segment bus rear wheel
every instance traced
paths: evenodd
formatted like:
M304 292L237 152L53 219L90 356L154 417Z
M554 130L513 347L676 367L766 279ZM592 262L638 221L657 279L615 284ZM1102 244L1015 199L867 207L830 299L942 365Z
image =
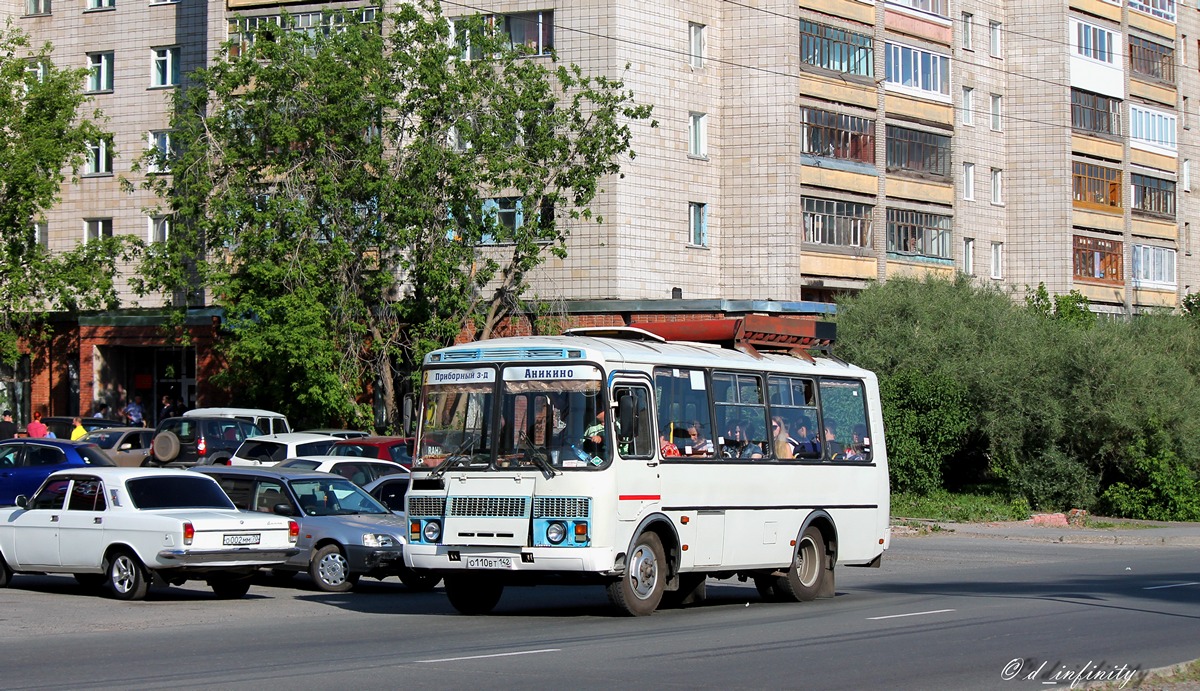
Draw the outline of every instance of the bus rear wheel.
M620 579L607 585L607 590L610 601L625 614L632 616L644 616L652 614L658 607L663 597L665 584L667 577L667 566L664 550L660 539L654 532L646 532L639 536L626 562L626 572Z
M444 588L451 605L460 613L466 615L480 615L489 613L496 607L503 593L503 585L496 582L474 577L448 576L444 580Z
M831 576L828 570L828 557L825 540L820 530L813 526L808 526L800 538L791 566L786 574L776 577L775 591L778 597L784 601L803 602L816 599L825 586L825 579Z

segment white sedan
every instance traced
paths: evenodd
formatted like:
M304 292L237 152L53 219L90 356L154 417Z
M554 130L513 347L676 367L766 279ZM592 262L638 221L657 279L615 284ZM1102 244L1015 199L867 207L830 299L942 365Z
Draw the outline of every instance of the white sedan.
M17 497L18 509L0 508L0 587L6 586L14 573L71 573L82 585L97 586L107 583L117 599L132 600L144 598L151 583L179 585L188 580L206 580L218 597L237 598L247 594L253 573L260 567L280 566L297 553L298 523L286 517L239 511L214 479L197 473L172 469L97 467L61 471L51 474L32 498Z

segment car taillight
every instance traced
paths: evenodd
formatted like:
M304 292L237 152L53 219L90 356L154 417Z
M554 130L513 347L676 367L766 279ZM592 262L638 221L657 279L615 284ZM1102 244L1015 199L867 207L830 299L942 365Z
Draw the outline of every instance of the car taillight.
M298 523L294 520L289 520L289 542L293 543L297 542L297 540L299 533L299 527Z
M204 437L199 437L197 444L197 451L199 455L204 455L206 452L207 445Z
M192 545L195 533L194 526L189 522L185 522L183 528L183 541L184 545Z

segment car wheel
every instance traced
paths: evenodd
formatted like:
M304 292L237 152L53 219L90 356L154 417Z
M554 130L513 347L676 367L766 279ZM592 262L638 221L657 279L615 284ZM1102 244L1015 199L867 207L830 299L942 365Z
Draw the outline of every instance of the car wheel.
M209 584L216 596L221 599L236 599L244 597L247 593L251 585L252 578L249 576L240 577L211 581Z
M179 455L181 448L180 440L176 434L168 430L161 432L155 436L152 443L153 455L160 463L166 463L175 460Z
M398 576L402 583L409 589L415 591L425 592L433 590L441 580L440 576L423 570L419 571L405 567L399 572Z
M776 577L776 590L783 601L801 602L815 600L827 585L824 579L832 577L832 573L828 571L828 558L826 544L820 530L813 526L808 526L802 535L797 545L792 564L785 575Z
M114 597L121 600L140 600L145 598L149 585L144 568L138 558L130 552L125 550L117 550L111 554L106 564L107 579L112 590Z
M318 550L310 563L309 574L319 589L326 592L345 592L351 589L357 579L351 575L348 561L337 544L329 544Z
M83 573L72 574L77 583L87 589L94 589L103 586L107 578L105 574Z
M626 561L626 573L618 580L609 584L607 588L610 601L625 614L633 616L645 616L654 612L662 600L667 572L667 564L660 538L654 532L646 532L639 536Z
M445 580L445 590L451 605L460 613L466 615L479 615L486 614L492 611L498 603L503 593L503 585L493 580L487 580L480 578L465 576L447 576Z
M9 566L7 564L2 555L0 555L0 588L4 588L8 586L11 580L13 573Z

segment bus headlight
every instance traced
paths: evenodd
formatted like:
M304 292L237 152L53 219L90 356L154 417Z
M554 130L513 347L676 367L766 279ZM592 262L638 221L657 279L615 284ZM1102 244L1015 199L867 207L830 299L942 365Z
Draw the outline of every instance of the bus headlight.
M546 537L547 541L554 545L558 545L562 543L566 537L567 533L565 524L561 522L550 522L546 529Z
M439 539L441 535L441 527L439 522L435 520L431 520L424 525L423 532L423 536L426 541L432 543L436 543Z

